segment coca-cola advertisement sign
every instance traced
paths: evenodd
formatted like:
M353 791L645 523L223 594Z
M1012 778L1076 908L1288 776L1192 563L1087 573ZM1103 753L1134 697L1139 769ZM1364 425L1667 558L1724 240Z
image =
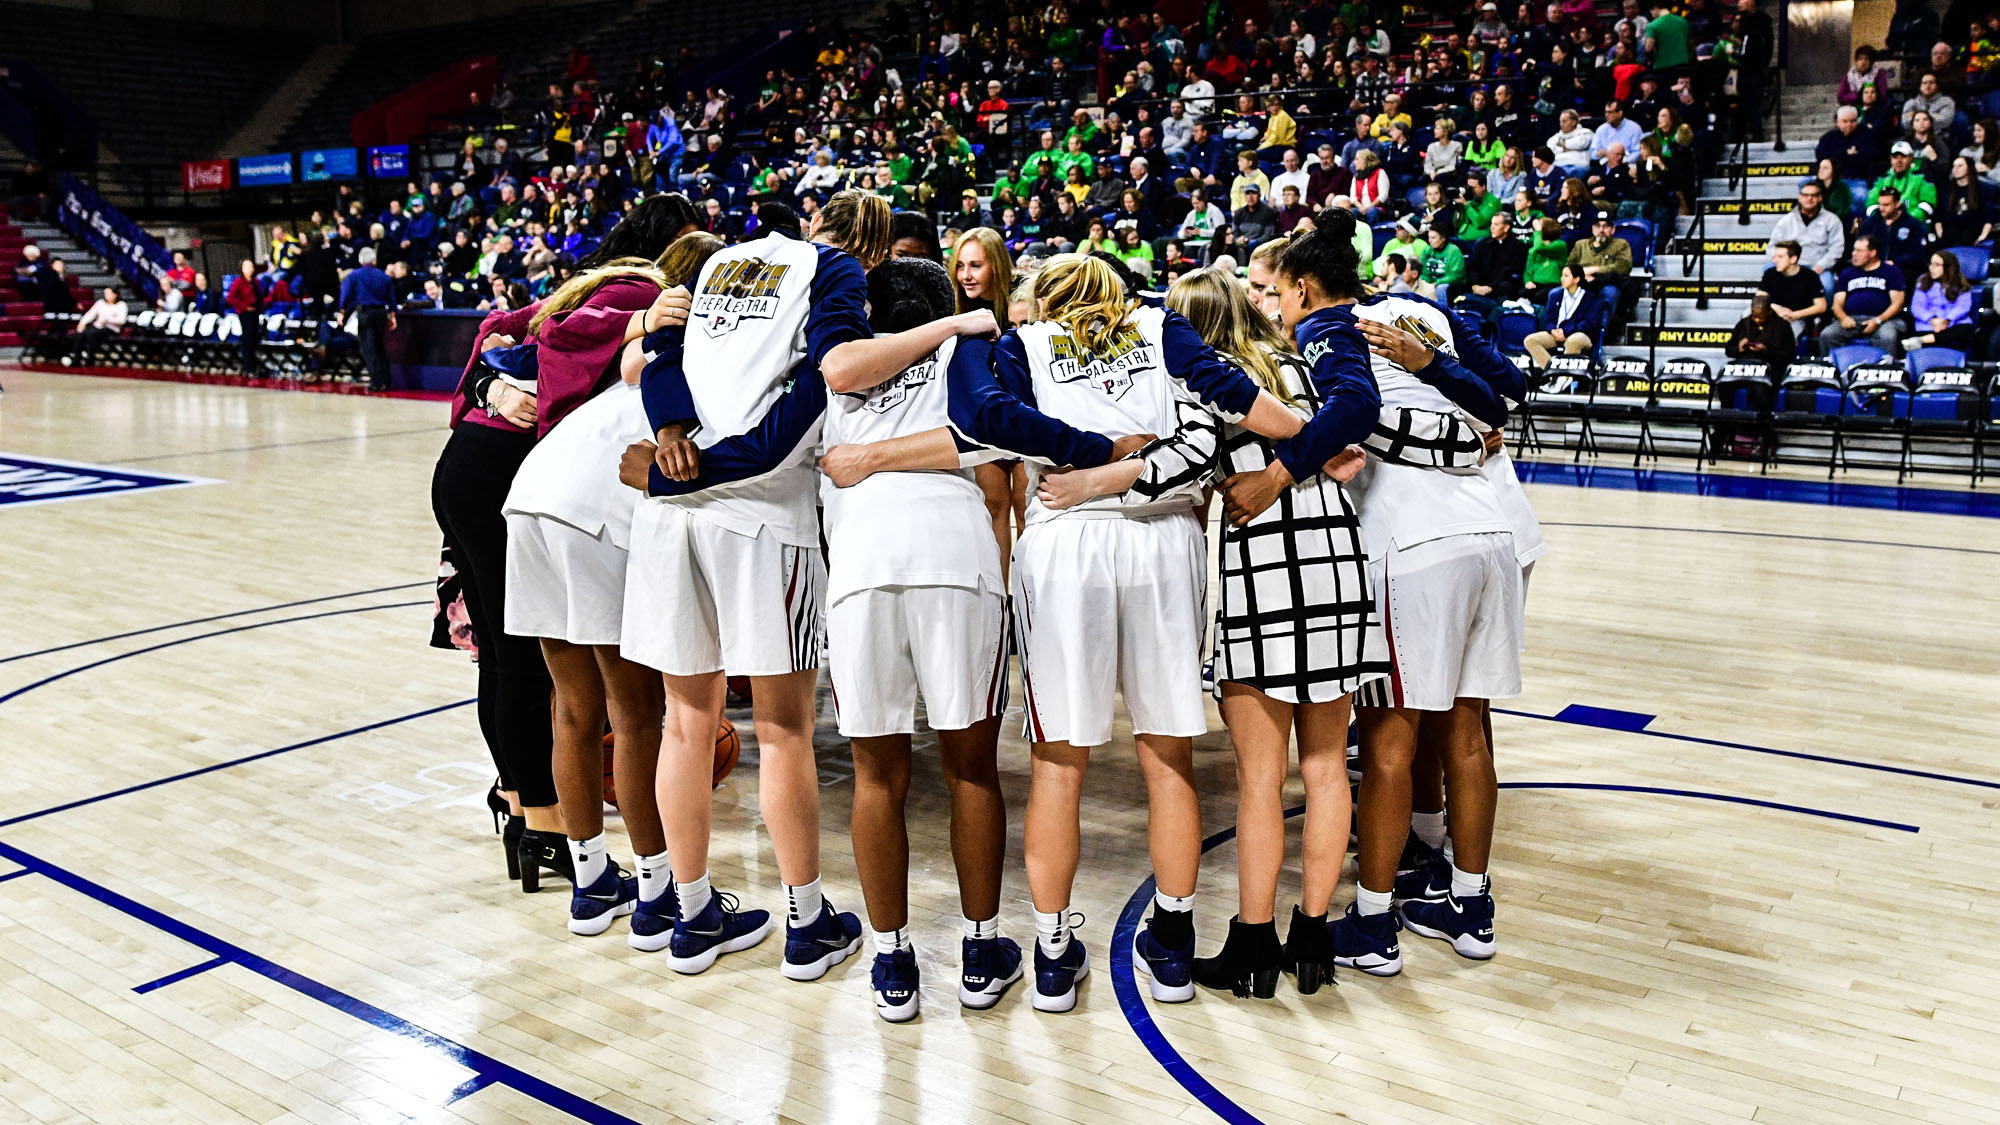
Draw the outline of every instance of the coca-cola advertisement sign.
M183 163L183 180L184 190L190 192L227 190L230 186L231 172L229 160L210 160Z

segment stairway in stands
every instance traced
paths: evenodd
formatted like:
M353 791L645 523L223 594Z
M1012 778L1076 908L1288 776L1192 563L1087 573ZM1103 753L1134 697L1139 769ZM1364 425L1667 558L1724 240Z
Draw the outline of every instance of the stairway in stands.
M130 300L133 290L118 279L110 267L59 229L45 222L32 222L9 216L0 208L0 364L19 359L25 343L39 330L43 309L39 300L22 294L16 282L15 269L27 244L38 245L45 255L63 258L71 280L71 292L81 313L106 285L119 285ZM10 174L0 168L0 176Z
M1650 356L1655 301L1661 302L1658 360L1686 357L1702 359L1718 372L1726 362L1725 347L1730 329L1747 312L1750 296L1768 264L1764 249L1778 220L1793 207L1799 181L1811 173L1814 147L1835 116L1834 86L1811 86L1784 91L1785 152L1776 152L1773 141L1750 144L1748 185L1732 184L1724 168L1701 184L1701 237L1707 250L1692 268L1684 268L1684 253L1698 220L1692 214L1679 217L1676 237L1655 259L1652 293L1642 298L1621 343L1605 347L1606 356ZM1742 202L1746 195L1749 214L1745 223ZM1703 294L1709 298L1707 308L1700 307Z

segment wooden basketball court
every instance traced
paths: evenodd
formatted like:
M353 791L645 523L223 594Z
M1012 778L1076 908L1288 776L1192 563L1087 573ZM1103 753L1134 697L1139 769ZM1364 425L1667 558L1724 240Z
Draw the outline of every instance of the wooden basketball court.
M430 470L445 437L439 404L11 372L0 375L0 455L129 469L131 485L46 484L45 504L0 503L0 1121L54 1122L651 1121L721 1122L1246 1121L1969 1121L2000 1115L2000 889L2000 722L1990 701L2000 680L2000 522L1973 516L1530 483L1552 547L1532 578L1527 693L1494 717L1503 794L1493 871L1500 956L1482 965L1409 935L1400 979L1342 973L1338 988L1257 1003L1204 992L1187 1006L1155 1007L1132 982L1128 941L1146 875L1143 788L1129 753L1114 742L1091 771L1079 895L1093 970L1076 1014L1038 1015L1019 986L987 1014L956 1005L957 914L940 780L926 764L912 793L913 925L926 975L923 1018L897 1027L875 1017L862 955L812 985L781 979L776 942L688 978L610 934L570 937L561 893L524 896L508 883L482 799L492 771L471 712L474 672L464 657L425 648L439 537L428 506ZM756 812L754 747L746 721L744 765L717 793L716 880L757 906L782 902ZM1203 866L1202 947L1215 945L1233 908L1233 764L1219 720L1197 754L1213 846ZM844 910L861 906L845 836L851 770L828 711L820 723L827 889ZM1019 857L1027 749L1010 734L1001 751L1014 824L1003 926L1025 944L1033 928Z

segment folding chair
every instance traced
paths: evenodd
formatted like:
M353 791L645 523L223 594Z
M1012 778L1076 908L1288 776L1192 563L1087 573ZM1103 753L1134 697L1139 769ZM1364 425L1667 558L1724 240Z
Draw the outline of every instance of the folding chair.
M1843 472L1847 469L1852 435L1891 435L1900 447L1905 443L1911 395L1906 373L1901 364L1885 361L1857 365L1846 372L1847 392L1843 404L1840 424L1843 436L1842 449L1838 465Z
M1926 371L1910 397L1909 414L1898 475L1899 484L1907 475L1923 470L1914 460L1916 439L1941 442L1945 451L1957 446L1961 438L1969 447L1969 466L1972 484L1976 485L1983 471L1983 452L1979 437L1989 406L1986 393L1971 370L1961 367L1933 367Z
M1827 463L1828 479L1832 478L1842 451L1841 417L1846 395L1846 385L1837 368L1826 360L1801 360L1792 364L1776 390L1771 418L1773 446L1769 459L1774 463L1778 460L1777 437L1783 430L1824 431L1829 439Z
M1775 388L1766 363L1758 360L1735 360L1726 364L1721 373L1712 379L1703 435L1710 464L1717 462L1724 445L1722 433L1726 431L1734 438L1749 431L1760 461L1760 472L1767 472L1775 457L1776 437L1773 415Z
M1538 376L1530 371L1528 379L1528 397L1522 404L1521 413L1523 424L1516 449L1517 454L1523 453L1531 446L1538 450L1543 447L1538 421L1549 420L1566 423L1573 420L1583 425L1594 379L1591 367L1585 356L1558 355L1552 357L1548 368Z
M1694 426L1698 432L1695 456L1697 463L1707 453L1710 443L1710 410L1714 393L1712 370L1704 360L1692 357L1677 357L1666 360L1651 381L1651 396L1641 415L1640 448L1635 454L1635 467L1639 456L1649 453L1657 461L1659 454L1652 428L1656 424Z
M1639 427L1634 453L1634 466L1638 464L1645 442L1645 408L1651 398L1652 380L1650 368L1643 360L1632 357L1615 357L1606 361L1592 387L1589 399L1583 411L1583 422L1579 436L1578 457L1586 450L1594 456L1599 452L1597 445L1597 424L1607 422L1618 423L1631 422Z

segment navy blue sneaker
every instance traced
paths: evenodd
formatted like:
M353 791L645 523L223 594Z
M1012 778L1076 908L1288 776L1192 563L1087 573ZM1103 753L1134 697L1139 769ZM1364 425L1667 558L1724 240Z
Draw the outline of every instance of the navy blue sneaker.
M1491 960L1496 950L1494 927L1494 900L1488 892L1462 900L1448 893L1441 901L1412 901L1403 905L1404 927L1421 936L1447 941L1460 956L1475 960Z
M989 1009L996 1005L1003 994L1024 975L1022 952L1016 942L1003 936L989 939L962 939L962 972L959 998L964 1007L981 1010Z
M1333 943L1335 965L1357 969L1374 976L1385 977L1397 975L1402 967L1398 936L1400 924L1395 911L1369 916L1360 915L1355 905L1350 904L1344 916L1329 923L1328 930Z
M602 934L611 926L615 918L633 913L638 895L636 878L629 876L615 864L607 864L605 869L589 887L578 885L573 891L568 928L574 935L591 936Z
M838 914L829 900L823 900L821 912L814 921L802 927L788 926L785 952L781 967L784 976L794 981L809 981L821 978L828 971L859 950L861 942L861 925L855 914Z
M644 952L655 952L667 947L673 933L678 912L677 889L668 879L666 889L652 900L639 899L632 915L628 943L631 948Z
M919 968L913 950L905 949L889 953L877 953L871 972L871 988L878 1013L885 1021L893 1023L905 1022L915 1017L919 1010Z
M1407 837L1404 847L1398 859L1397 873L1401 875L1424 867L1442 854L1441 849L1430 847L1413 829Z
M1392 899L1399 904L1408 901L1440 901L1448 894L1450 886L1450 864L1441 851L1431 849L1428 857L1417 857L1416 865L1407 870L1399 870L1393 884Z
M1050 959L1037 941L1034 956L1036 979L1032 1003L1035 1010L1056 1013L1072 1011L1076 1005L1079 985L1088 974L1087 952L1082 942L1072 936L1068 949L1060 958Z
M1153 923L1157 915L1136 932L1133 945L1134 967L1149 978L1151 995L1157 1002L1178 1003L1191 1000L1195 993L1193 970L1195 944L1191 936L1184 948L1169 948L1155 935Z
M739 901L732 895L717 891L703 910L693 918L678 918L668 946L668 967L683 974L698 974L712 966L720 955L752 948L769 935L772 923L769 912L762 910L739 911Z

